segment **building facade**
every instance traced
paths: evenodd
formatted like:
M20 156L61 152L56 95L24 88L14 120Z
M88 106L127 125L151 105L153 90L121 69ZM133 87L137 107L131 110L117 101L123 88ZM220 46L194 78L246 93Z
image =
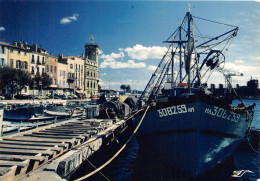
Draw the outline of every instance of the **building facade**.
M93 44L86 44L85 47L85 58L86 56L85 63L85 91L86 96L97 95L98 93L98 84L99 80L98 75L98 57L99 47L97 44L91 43Z
M11 44L3 42L0 42L0 66L9 66L13 68L24 70L30 74L32 78L37 74L41 75L46 72L52 79L52 84L41 93L46 94L84 94L88 97L92 95L96 95L98 92L98 52L99 48L97 44L85 44L85 58L83 54L80 56L67 56L65 57L61 54L57 57L47 53L47 51L41 48L37 47L37 44L29 45L24 42L14 42ZM21 93L28 94L32 94L36 95L38 91L30 90L28 86Z

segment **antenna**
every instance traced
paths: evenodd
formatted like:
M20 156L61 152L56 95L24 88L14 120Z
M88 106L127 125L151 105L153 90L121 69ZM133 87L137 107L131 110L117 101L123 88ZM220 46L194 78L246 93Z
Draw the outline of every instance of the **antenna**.
M90 37L91 44L94 44L94 37L92 33Z
M190 12L190 1L188 1L188 12Z

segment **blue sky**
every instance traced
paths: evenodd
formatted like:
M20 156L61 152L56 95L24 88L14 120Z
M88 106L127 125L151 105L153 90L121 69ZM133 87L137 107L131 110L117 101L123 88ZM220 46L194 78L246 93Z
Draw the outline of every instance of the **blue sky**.
M122 83L130 84L135 89L142 90L148 81L163 54L167 44L162 44L175 30L187 11L188 2L184 1L134 1L132 0L124 1L25 1L0 1L0 41L12 43L14 41L25 41L30 44L36 43L49 52L53 52L57 56L60 52L64 55L81 55L84 51L84 45L90 42L89 38L92 33L95 37L95 41L99 46L101 51L99 61L100 82L103 88L109 88L118 89ZM237 36L233 40L227 55L225 68L230 70L244 73L244 77L233 77L233 83L245 85L247 80L252 76L260 80L260 3L252 1L190 1L191 5L191 12L193 15L226 23L235 25L240 28ZM209 35L213 35L223 31L222 27L218 28L208 24L203 25L199 20L197 25L200 25L200 30ZM209 81L209 83L223 83L218 80L224 81L217 73Z

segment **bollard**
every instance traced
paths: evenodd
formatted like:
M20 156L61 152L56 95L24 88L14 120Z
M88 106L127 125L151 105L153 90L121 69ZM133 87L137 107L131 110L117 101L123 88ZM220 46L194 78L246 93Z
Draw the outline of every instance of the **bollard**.
M0 137L2 137L3 133L3 117L4 111L2 108L0 111Z
M20 132L21 128L22 121L20 121L18 129L18 134Z

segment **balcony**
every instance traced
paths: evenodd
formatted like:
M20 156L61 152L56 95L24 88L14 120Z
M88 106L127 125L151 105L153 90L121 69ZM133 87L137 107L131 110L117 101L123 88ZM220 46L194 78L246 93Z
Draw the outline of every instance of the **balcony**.
M74 73L68 73L68 83L73 83L75 79Z

